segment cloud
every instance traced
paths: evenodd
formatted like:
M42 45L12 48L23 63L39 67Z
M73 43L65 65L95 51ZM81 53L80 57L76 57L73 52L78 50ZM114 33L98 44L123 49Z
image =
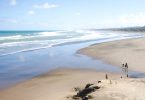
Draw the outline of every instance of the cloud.
M16 0L10 0L10 5L14 6L18 3L17 2Z
M0 18L0 22L3 23L3 22L6 23L17 23L17 20L16 19L4 18Z
M32 6L33 10L28 11L28 14L31 15L35 15L36 8L37 9L48 9L58 7L58 6L54 4L50 4L46 2L47 3L39 4L40 5L36 4Z
M80 12L76 12L76 15L80 16L82 14Z
M35 11L33 10L31 10L27 12L29 13L27 14L31 15L35 15Z
M33 8L38 9L45 9L54 8L58 7L58 5L46 3L44 3L39 5L37 4L33 5Z
M106 27L122 27L137 26L144 26L145 24L145 12L140 12L136 13L128 14L116 17L116 18L104 20L102 23L102 27L104 25Z

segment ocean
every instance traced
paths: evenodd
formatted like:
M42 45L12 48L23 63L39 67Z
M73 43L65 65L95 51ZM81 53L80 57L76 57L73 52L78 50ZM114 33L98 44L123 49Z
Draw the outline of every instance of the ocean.
M76 43L92 41L100 41L105 39L106 40L120 38L126 38L134 36L137 36L141 34L125 34L127 33L118 34L111 32L106 33L106 32L89 31L87 30L79 30L77 31L0 31L0 56L2 56L17 53L19 52L23 52L35 50L52 47L60 45Z
M54 30L52 31L0 31L0 89L2 89L23 81L30 79L36 76L40 75L57 68L67 67L68 68L91 68L99 70L108 71L118 71L120 70L116 67L111 65L106 64L103 62L99 60L93 59L84 55L79 54L75 53L80 49L88 46L92 44L105 42L124 39L143 37L145 35L138 33L129 33L105 31L83 30Z

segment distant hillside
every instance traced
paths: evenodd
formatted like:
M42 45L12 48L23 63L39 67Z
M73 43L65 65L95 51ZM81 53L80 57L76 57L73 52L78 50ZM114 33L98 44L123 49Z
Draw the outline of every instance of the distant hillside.
M102 30L115 31L120 31L133 32L145 32L145 26L141 27L131 27L119 28L115 28L101 29L95 29L98 30Z

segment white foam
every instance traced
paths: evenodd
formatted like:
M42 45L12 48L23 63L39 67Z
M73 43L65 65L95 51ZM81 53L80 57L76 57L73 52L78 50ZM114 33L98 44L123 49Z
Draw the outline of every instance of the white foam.
M8 36L0 37L0 40L19 40L30 39L33 38L31 39L35 38L39 38L46 37L59 36L63 34L61 33L60 35L60 32L38 32L40 33L36 33L29 35L22 35Z
M12 36L0 37L0 40L13 39L18 39L22 38L22 35L14 35L16 36Z
M105 36L97 33L93 33L91 34L85 35L80 37L80 39L85 40L95 39L99 39L104 37Z
M62 35L57 32L41 32L37 34L40 34L38 35L45 36L55 36Z
M6 53L2 54L0 54L0 56L4 56L13 54L18 53L25 52L38 50L47 48L52 47L52 45L48 45L50 46L41 47L28 49L20 50L13 52Z
M0 44L0 47L6 47L17 46L21 46L34 45L36 44L39 45L49 44L57 42L57 40L36 40L34 41L20 41L16 42L4 43Z

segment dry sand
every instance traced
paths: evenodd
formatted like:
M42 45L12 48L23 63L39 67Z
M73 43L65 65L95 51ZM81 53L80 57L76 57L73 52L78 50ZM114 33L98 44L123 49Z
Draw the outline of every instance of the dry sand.
M141 72L145 72L145 38L140 38L136 39L133 39L123 40L108 42L94 45L90 46L87 48L82 49L78 52L89 56L90 56L94 58L97 58L102 60L110 64L112 64L116 66L121 67L122 64L127 62L129 66L129 70L139 71Z
M100 90L97 91L93 93L94 99L92 100L145 100L145 89L144 91L145 87L145 79L132 79L126 78L128 79L123 79L111 80L111 84L109 80L108 81L104 80L102 81Z

